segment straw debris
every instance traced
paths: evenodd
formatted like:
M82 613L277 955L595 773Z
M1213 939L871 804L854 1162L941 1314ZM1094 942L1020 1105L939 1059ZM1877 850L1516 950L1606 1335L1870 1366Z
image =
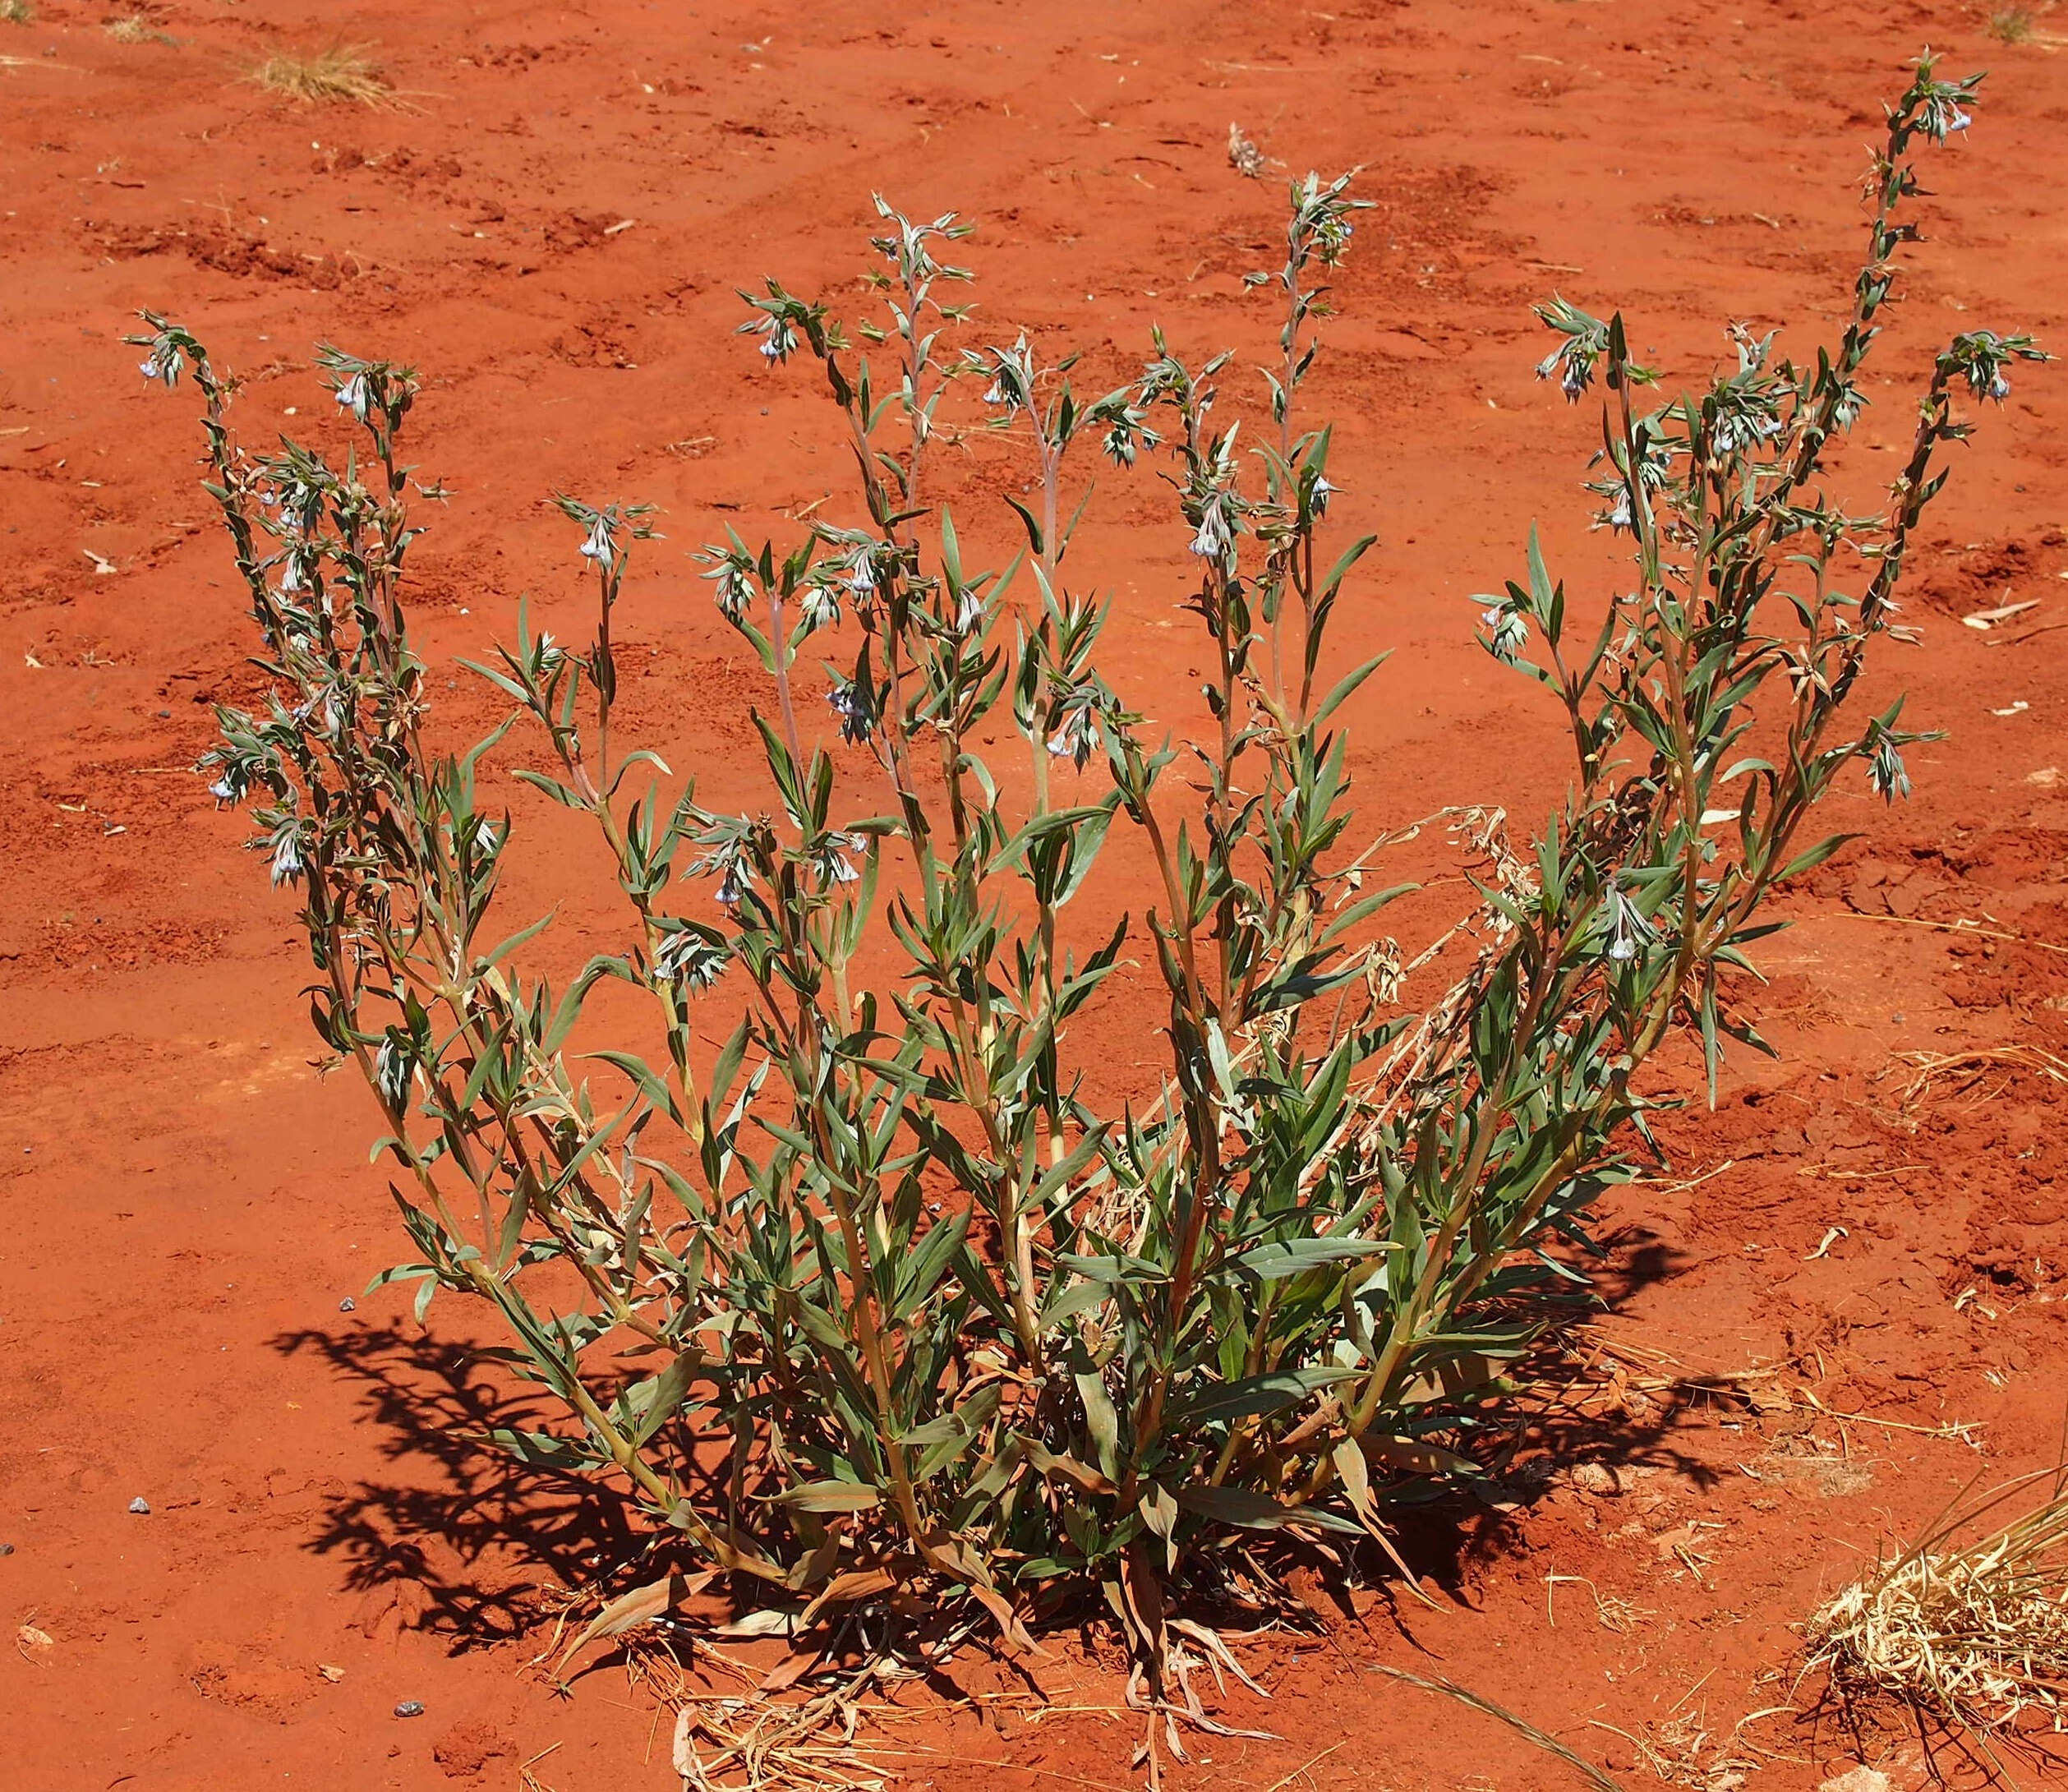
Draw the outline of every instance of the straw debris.
M307 104L358 104L380 108L397 104L397 94L379 67L366 53L368 45L340 45L309 54L275 56L256 67L247 78L265 90Z
M1891 1694L1940 1721L1979 1731L2015 1731L2036 1716L2060 1724L2068 1687L2068 1472L2056 1468L2017 1478L1965 1507L1959 1502L1898 1559L1847 1588L1811 1619L1808 1631L1812 1665L1825 1666L1840 1695ZM1985 1532L1979 1523L2038 1483L2046 1484L2047 1497L2038 1508Z

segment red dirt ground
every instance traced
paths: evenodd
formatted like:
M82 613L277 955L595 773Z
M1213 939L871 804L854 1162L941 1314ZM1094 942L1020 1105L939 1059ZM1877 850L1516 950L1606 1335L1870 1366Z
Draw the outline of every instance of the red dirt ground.
M1924 43L1993 70L1978 125L1933 164L1922 251L1849 468L1863 495L1906 437L1928 345L1983 323L2061 337L2067 57L1984 34L1988 7L1791 3L177 4L144 11L172 42L111 39L102 9L38 0L37 21L0 25L0 1781L21 1790L672 1786L652 1707L614 1670L557 1700L523 1665L543 1592L610 1549L606 1517L514 1479L453 1440L486 1397L461 1355L463 1315L385 1292L339 1307L398 1254L398 1228L366 1157L371 1111L346 1078L319 1083L299 991L304 950L285 901L187 770L210 737L210 700L251 689L246 618L195 474L189 392L148 394L118 339L136 306L174 311L251 378L246 427L327 428L311 344L413 360L416 455L459 487L420 550L419 641L430 658L479 652L525 592L566 633L580 598L569 532L538 500L556 486L662 505L670 539L635 578L625 624L654 675L639 683L631 730L721 794L747 777L730 637L679 552L727 523L755 539L837 481L820 400L726 334L761 272L850 291L871 191L980 217L979 297L1117 383L1159 317L1187 352L1262 352L1274 326L1240 280L1279 228L1282 185L1236 177L1223 145L1232 118L1294 172L1363 164L1361 223L1315 407L1341 418L1346 523L1379 532L1344 656L1399 650L1356 717L1363 813L1388 820L1471 799L1536 813L1559 787L1550 719L1469 639L1467 596L1509 577L1532 518L1573 584L1609 576L1574 482L1596 437L1531 375L1530 301L1623 305L1641 353L1698 376L1725 320L1830 328L1858 243L1864 144L1901 66ZM1735 1067L1720 1109L1670 1127L1673 1179L1627 1194L1612 1242L1601 1356L1548 1416L1518 1505L1414 1532L1437 1605L1379 1604L1324 1642L1289 1638L1250 1651L1275 1698L1230 1698L1274 1743L1205 1739L1174 1786L1513 1789L1579 1783L1499 1725L1366 1670L1369 1661L1439 1672L1510 1706L1627 1783L1812 1787L1855 1756L1796 1696L1794 1624L1972 1477L2040 1463L2055 1449L2068 1353L2068 1093L2031 1070L1974 1066L1905 1102L1906 1053L2061 1048L2068 987L2068 381L2032 370L1963 456L1917 558L1911 616L1926 643L1876 679L1951 737L1913 758L1918 794L1892 813L1855 785L1832 805L1865 838L1787 903L1764 1023L1784 1053ZM1132 1725L1085 1711L914 1718L887 1732L917 1785L1040 1791L1131 1785ZM1181 539L1149 489L1112 476L1082 554L1118 600L1110 670L1152 713L1185 686ZM308 109L238 80L262 54L371 40L414 110ZM1766 1366L1749 1402L1686 1402L1642 1382ZM1124 1087L1149 1023L1108 1003L1093 1040ZM1080 1660L1052 1676L1062 1707L1111 1707L1117 1689ZM1900 1790L1924 1775L1900 1733L1862 1739ZM1583 1491L1570 1467L1615 1464L1618 1491ZM2038 601L1984 634L1958 618Z

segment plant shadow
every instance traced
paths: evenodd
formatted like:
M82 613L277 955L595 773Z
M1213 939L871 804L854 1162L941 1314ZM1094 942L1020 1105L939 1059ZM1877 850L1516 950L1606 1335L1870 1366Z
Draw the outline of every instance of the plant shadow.
M541 1417L523 1390L513 1389L467 1347L394 1326L371 1325L342 1333L303 1328L269 1341L283 1355L317 1357L361 1394L364 1424L385 1460L408 1467L390 1479L363 1479L329 1494L311 1550L344 1559L346 1586L377 1604L386 1592L412 1626L448 1636L455 1652L509 1639L533 1628L548 1587L583 1585L637 1552L642 1541L623 1499L585 1480L527 1466L489 1443L481 1435L491 1427L538 1426Z
M338 1332L309 1327L278 1334L270 1345L284 1356L316 1357L360 1395L362 1427L398 1472L392 1478L363 1478L328 1494L310 1550L343 1559L345 1586L385 1610L387 1594L412 1626L446 1636L455 1652L516 1638L537 1628L549 1589L591 1585L610 1578L652 1541L627 1501L605 1485L523 1463L485 1439L491 1428L544 1429L551 1412L472 1348L404 1325L371 1324ZM1705 1486L1715 1471L1679 1447L1675 1434L1691 1417L1688 1403L1670 1397L1637 1415L1610 1417L1577 1409L1561 1396L1575 1384L1570 1363L1540 1362L1485 1417L1547 1464L1591 1461L1670 1468ZM1515 1527L1550 1490L1548 1482L1518 1478L1497 1486L1499 1504L1457 1490L1387 1509L1398 1558L1360 1550L1361 1578L1383 1587L1401 1569L1457 1604L1474 1606L1477 1568L1511 1546ZM1655 1237L1627 1228L1611 1255L1587 1265L1604 1307L1611 1311L1633 1292L1685 1267L1678 1252Z

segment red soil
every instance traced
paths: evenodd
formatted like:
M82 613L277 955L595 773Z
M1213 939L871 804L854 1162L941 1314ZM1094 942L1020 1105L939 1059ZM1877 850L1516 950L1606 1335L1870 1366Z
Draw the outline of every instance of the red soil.
M1338 456L1352 524L1381 534L1342 643L1400 651L1369 688L1356 739L1362 812L1393 821L1476 799L1537 813L1558 789L1562 762L1528 687L1498 674L1468 639L1469 594L1509 577L1531 519L1582 589L1609 575L1574 490L1595 435L1530 370L1542 346L1527 304L1550 288L1628 313L1641 353L1697 377L1729 318L1788 324L1799 350L1843 302L1873 104L1925 41L1957 68L1994 65L1979 122L1933 165L1923 250L1858 433L1856 496L1908 439L1904 394L1935 341L1965 327L2060 330L2065 57L1985 37L1986 7L1281 3L150 6L172 42L120 43L73 0L0 29L0 1084L10 1120L0 1247L0 1780L22 1789L515 1785L520 1762L562 1791L668 1785L666 1734L614 1670L556 1700L523 1665L544 1591L615 1547L605 1506L585 1507L501 1471L451 1435L486 1399L444 1305L427 1332L404 1294L339 1303L398 1254L398 1232L365 1151L371 1109L345 1077L319 1083L298 991L306 965L285 900L187 770L210 738L210 700L251 690L246 622L193 467L188 390L147 394L118 339L140 305L174 311L250 376L249 433L328 428L309 346L319 338L420 363L417 457L459 486L421 549L417 615L427 656L441 663L510 628L521 592L569 633L580 601L569 532L538 500L551 487L662 505L670 542L646 554L624 624L654 675L639 682L629 726L676 765L704 767L707 790L745 786L738 701L751 688L735 644L679 552L727 523L752 538L838 483L818 396L729 337L736 285L767 270L807 293L850 279L872 187L915 211L964 207L983 221L970 247L987 316L1083 350L1098 388L1134 364L1159 317L1184 351L1263 352L1274 328L1239 276L1269 261L1283 189L1230 169L1232 118L1294 172L1360 164L1378 201L1339 283L1345 316L1329 329L1315 408L1342 417ZM1637 1742L1729 1749L1754 1784L1812 1787L1853 1757L1840 1726L1770 1709L1803 1704L1790 1673L1794 1624L1976 1473L2003 1476L2048 1459L2061 1421L2068 1230L2062 1089L2001 1064L1944 1081L1905 1106L1903 1053L2063 1046L2068 384L2031 371L1956 467L1909 592L1923 649L1884 656L1877 684L1913 693L1909 717L1950 732L1912 756L1918 794L1892 814L1854 785L1832 804L1864 840L1786 903L1764 1023L1783 1058L1734 1065L1720 1110L1670 1126L1679 1178L1619 1201L1597 1336L1638 1366L1596 1373L1545 1414L1545 1463L1614 1464L1619 1490L1596 1497L1568 1472L1512 1510L1412 1531L1436 1607L1372 1605L1326 1640L1267 1640L1249 1650L1274 1698L1222 1707L1281 1742L1202 1739L1178 1786L1577 1785L1500 1725L1366 1672L1367 1661L1441 1673L1516 1710L1634 1785L1648 1779ZM1154 713L1187 685L1181 539L1138 481L1108 477L1087 569L1117 584L1114 679ZM1134 1728L1096 1713L901 1722L914 1784L1046 1789L1128 1784ZM412 110L307 109L236 77L265 53L371 39ZM1683 1371L1779 1370L1739 1403L1690 1403L1636 1385L1664 1352ZM1118 1085L1150 1023L1124 998L1089 1033ZM1063 1706L1112 1706L1118 1693L1082 1660L1049 1675ZM1864 1739L1900 1788L1922 1779L1900 1734ZM1984 634L1962 613L2029 598L2042 607ZM569 932L605 924L601 903L564 910ZM447 713L485 718L478 691L455 688Z

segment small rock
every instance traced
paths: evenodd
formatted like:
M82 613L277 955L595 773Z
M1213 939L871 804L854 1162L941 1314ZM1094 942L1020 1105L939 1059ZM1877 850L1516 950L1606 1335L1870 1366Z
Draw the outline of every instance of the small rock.
M419 1702L413 1700L405 1700L398 1703L394 1709L394 1716L399 1719L414 1718L424 1715L425 1707Z
M1593 1498L1605 1499L1619 1496L1622 1490L1619 1478L1612 1467L1597 1462L1587 1462L1576 1466L1570 1475L1573 1485L1582 1492Z
M1842 1774L1825 1780L1819 1788L1819 1792L1892 1792L1892 1782L1888 1775L1860 1764Z
M324 1679L333 1684L341 1681L344 1678L346 1670L341 1666L330 1664L319 1664L317 1671Z
M131 1514L142 1515L149 1515L152 1509L147 1500L140 1496L134 1498L130 1503L127 1509Z
M349 1313L356 1311L356 1299L348 1296L339 1301L339 1311L344 1313Z
M0 1557L9 1556L15 1553L16 1546L11 1542L0 1543Z

